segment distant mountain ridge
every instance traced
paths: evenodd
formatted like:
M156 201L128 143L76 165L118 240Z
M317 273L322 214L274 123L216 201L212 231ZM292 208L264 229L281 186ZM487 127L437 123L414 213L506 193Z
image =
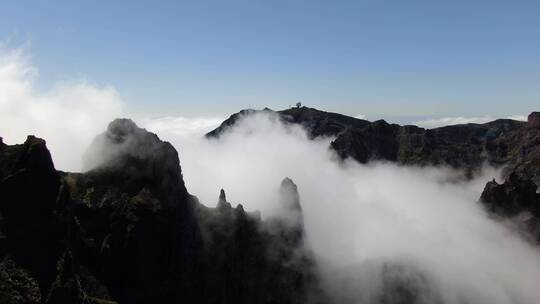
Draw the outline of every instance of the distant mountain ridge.
M266 113L278 115L284 123L301 125L312 138L323 136L335 137L330 146L342 158L352 158L362 163L374 160L390 161L406 165L442 165L473 172L481 168L486 163L495 166L509 166L509 172L515 169L540 184L540 172L537 167L527 165L533 163L537 165L540 161L540 145L537 145L538 137L535 125L540 113L534 111L529 117L529 121L525 122L508 119L500 119L482 124L468 124L447 126L431 129L426 129L412 125L404 125L390 124L383 120L379 120L372 122L347 116L306 107L301 107L277 111L266 108L262 110L243 110L230 116L220 126L206 134L207 137L218 137L234 125L242 117L256 113Z

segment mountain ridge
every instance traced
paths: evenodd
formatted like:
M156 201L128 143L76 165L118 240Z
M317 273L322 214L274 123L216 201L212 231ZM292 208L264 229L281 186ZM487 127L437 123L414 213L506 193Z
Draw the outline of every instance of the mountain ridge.
M235 125L243 117L257 113L276 115L286 124L296 124L302 126L311 138L326 136L335 138L329 145L342 159L351 158L361 163L377 160L396 162L400 164L425 166L429 165L444 166L464 170L471 175L482 168L486 163L496 167L507 166L505 177L512 171L516 170L540 184L540 172L522 164L540 162L540 146L536 144L539 137L537 133L538 112L531 113L527 122L517 121L509 119L499 119L481 124L464 124L447 126L431 129L425 129L417 126L392 124L379 120L372 122L336 113L327 112L307 107L298 107L275 112L267 108L263 110L243 110L232 115L219 126L205 135L208 138L217 138Z

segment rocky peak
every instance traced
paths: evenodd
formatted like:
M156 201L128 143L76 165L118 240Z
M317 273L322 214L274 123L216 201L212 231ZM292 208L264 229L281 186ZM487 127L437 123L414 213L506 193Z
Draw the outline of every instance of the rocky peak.
M4 144L0 144L0 179L21 170L25 170L40 174L56 174L52 158L48 149L47 149L45 140L30 135L23 144L9 146Z
M222 202L227 202L225 193L224 189L222 189L220 191L219 200L220 204Z
M116 119L110 123L106 131L95 138L89 149L84 155L86 166L90 169L102 166L114 166L116 162L121 162L128 158L133 158L151 161L155 159L166 158L167 161L179 163L176 151L168 142L161 141L157 135L139 127L131 119Z
M58 249L60 245L58 236L62 230L61 220L54 209L58 202L58 193L60 186L60 176L54 168L51 156L46 146L45 140L29 135L23 144L4 146L0 151L0 212L2 219L0 232L7 240L1 251L8 250L15 263L34 275L38 283L42 293L48 288L54 276L55 268L54 264L58 256ZM41 252L37 257L34 252Z
M19 165L26 167L26 168L46 171L49 172L54 172L55 170L51 155L48 149L47 149L45 140L44 140L31 135L27 137L24 145L26 152L21 160Z
M84 156L86 167L90 169L93 174L101 174L110 175L113 182L122 182L122 189L131 194L137 194L142 188L147 187L158 197L165 201L182 200L188 195L183 179L178 154L174 147L170 143L160 140L157 135L139 127L131 119L117 119L110 123L106 131L96 137Z
M531 208L538 208L540 203L540 194L536 193L537 188L534 182L529 179L512 172L505 181L504 183L500 184L494 180L487 183L481 196L481 200L490 211L502 216L512 216Z
M226 201L226 195L224 189L221 189L218 201L217 208L221 210L227 209L231 209L232 207L230 203Z
M303 238L304 229L302 209L300 203L300 198L297 185L289 178L285 177L281 183L280 188L280 207L283 213L281 216L281 224L289 230L292 238L297 241Z
M499 184L494 180L487 183L482 193L480 201L486 208L490 212L501 218L509 219L515 222L518 226L520 231L527 237L537 242L540 242L540 195L537 191L537 187L533 180L519 173L513 172L506 178L505 183Z

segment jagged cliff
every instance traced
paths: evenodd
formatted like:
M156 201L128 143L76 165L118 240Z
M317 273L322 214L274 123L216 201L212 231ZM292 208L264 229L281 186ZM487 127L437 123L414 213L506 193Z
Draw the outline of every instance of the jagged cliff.
M502 219L509 219L518 225L520 229L526 236L539 243L540 243L540 195L537 190L540 183L540 112L534 112L529 115L526 126L521 131L520 138L520 142L516 145L514 157L506 169L506 176L504 181L501 185L494 180L487 183L481 195L480 202L495 216Z
M234 209L222 191L216 208L206 207L186 191L177 152L169 143L161 141L156 135L139 128L131 120L119 119L111 123L106 132L98 136L86 156L86 163L92 169L85 173L56 172L44 140L29 136L23 145L10 146L0 143L0 303L306 303L309 297L324 299L315 276L316 266L309 249L304 246L304 232L296 187L289 178L283 182L282 191L297 199L288 206L299 218L293 222L277 219L261 220L260 215L247 213L240 204Z

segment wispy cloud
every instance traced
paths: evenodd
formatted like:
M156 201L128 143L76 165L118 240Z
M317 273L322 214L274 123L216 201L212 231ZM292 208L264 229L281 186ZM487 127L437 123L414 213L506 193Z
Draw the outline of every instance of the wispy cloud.
M203 135L219 126L225 119L225 117L215 116L202 117L192 116L164 116L162 117L144 117L137 119L138 124L154 132L164 134L170 134L183 137L196 136L203 136Z
M115 89L110 86L101 86L92 84L85 80L59 83L49 90L39 91L35 88L34 83L39 76L38 69L32 65L30 55L23 49L6 49L0 47L0 134L8 144L20 143L30 134L46 139L49 148L54 156L55 165L59 168L65 170L80 170L82 154L96 134L102 131L111 120L123 113L124 103Z

